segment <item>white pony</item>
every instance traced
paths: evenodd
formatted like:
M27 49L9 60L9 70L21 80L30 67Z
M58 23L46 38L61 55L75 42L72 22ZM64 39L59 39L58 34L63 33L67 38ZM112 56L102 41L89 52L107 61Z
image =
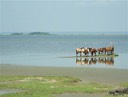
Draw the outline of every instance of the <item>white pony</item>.
M83 52L85 55L89 53L89 49L86 47L87 48L81 47L83 48L76 48L76 57L80 52L80 56L82 56Z

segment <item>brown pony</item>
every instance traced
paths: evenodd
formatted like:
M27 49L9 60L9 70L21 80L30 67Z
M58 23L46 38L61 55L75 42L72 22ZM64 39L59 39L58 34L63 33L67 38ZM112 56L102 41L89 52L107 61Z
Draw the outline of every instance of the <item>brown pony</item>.
M96 56L97 49L95 48L89 48L89 52L91 53L92 57L93 55Z
M104 52L105 52L105 48L99 48L97 49L98 53L99 54L100 54Z
M110 47L106 47L105 50L105 54L114 54L114 46L108 46Z
M84 52L83 53L88 56L89 52L89 49L88 48L84 48Z

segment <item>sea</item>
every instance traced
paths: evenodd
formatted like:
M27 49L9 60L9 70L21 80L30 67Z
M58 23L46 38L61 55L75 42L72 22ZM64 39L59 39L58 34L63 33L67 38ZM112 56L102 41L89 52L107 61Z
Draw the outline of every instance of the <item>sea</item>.
M104 68L123 69L128 69L128 35L50 35L46 36L38 35L24 35L18 36L14 35L6 35L4 36L0 36L0 64L5 65L27 66L33 66L60 67L69 67L96 68ZM112 45L114 45L114 53L115 53L120 56L112 57L98 57L91 58L93 57L85 58L78 58L72 56L76 56L76 51L75 53L76 48L86 47L99 48L111 46Z

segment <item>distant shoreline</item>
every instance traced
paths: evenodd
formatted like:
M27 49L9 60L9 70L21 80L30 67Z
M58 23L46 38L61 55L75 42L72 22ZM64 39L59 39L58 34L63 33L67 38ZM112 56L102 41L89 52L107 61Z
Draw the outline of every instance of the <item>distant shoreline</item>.
M108 34L104 35L102 35L96 34L98 35L94 34L93 35L91 34L76 34L78 35L74 34L76 35L70 34L55 34L41 35L35 35L37 34L33 35L26 34L20 35L13 35L9 34L5 35L6 34L0 34L0 36L128 36L128 34L110 34L106 35Z
M74 33L76 32L72 33L68 32L70 33L67 32L63 33L59 32L61 33L46 32L10 32L6 33L2 32L1 31L0 36L122 36L126 35L127 37L128 33L128 32L124 33L113 33L115 32L109 33L111 32L106 33L102 33L96 34L96 32L92 33L93 32L88 33L90 32L85 33L87 32L83 33Z

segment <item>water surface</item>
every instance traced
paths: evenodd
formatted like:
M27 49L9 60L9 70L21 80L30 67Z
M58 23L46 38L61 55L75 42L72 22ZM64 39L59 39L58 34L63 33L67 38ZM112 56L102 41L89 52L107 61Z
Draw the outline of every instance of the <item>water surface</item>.
M128 53L128 36L97 36L99 35L93 36L61 36L57 35L59 36L0 36L0 64L9 64L18 65L23 66L21 65L28 66L44 66L63 67L86 67L105 68L111 68L124 69L128 69L127 59ZM94 47L96 48L110 46L110 45L114 45L115 47L115 53L119 55L118 57L113 58L111 63L112 64L106 64L105 61L101 62L102 63L98 62L101 60L97 59L96 58L97 62L95 62L95 64L92 62L92 64L84 64L79 62L79 65L77 61L78 60L84 60L86 59L67 58L60 58L58 57L69 56L75 56L75 49L79 47ZM89 59L89 61L93 60L95 61L95 59ZM108 58L104 59L102 60L108 60L106 59ZM111 61L112 60L109 60L107 61Z

